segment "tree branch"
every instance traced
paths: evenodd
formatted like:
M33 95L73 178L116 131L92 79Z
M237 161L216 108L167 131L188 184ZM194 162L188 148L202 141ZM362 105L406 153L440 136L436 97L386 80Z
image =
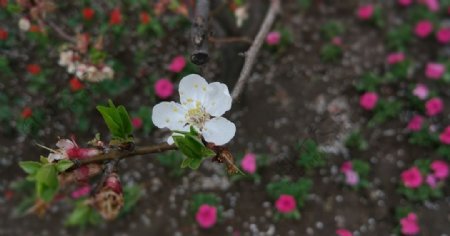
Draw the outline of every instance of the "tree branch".
M73 37L72 37L65 32L57 25L51 21L47 20L48 21L42 21L46 24L61 37L61 38L66 40L72 43L76 43L76 39Z
M263 24L262 24L258 33L253 43L249 49L246 53L246 58L238 80L232 92L232 97L234 101L238 98L242 91L249 77L259 51L263 44L264 40L270 29L277 15L281 11L280 0L271 0L271 4L269 9L265 17Z
M191 40L193 44L194 48L191 54L191 60L194 64L198 65L202 65L206 63L209 59L208 46L208 37L209 33L208 20L210 7L209 0L198 0L196 5L195 14L192 24L191 36Z

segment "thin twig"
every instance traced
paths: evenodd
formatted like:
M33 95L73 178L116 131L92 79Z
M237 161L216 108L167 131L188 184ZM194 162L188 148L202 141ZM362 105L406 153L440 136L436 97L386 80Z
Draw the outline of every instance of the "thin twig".
M280 0L272 0L270 7L268 11L257 35L253 43L249 49L246 53L246 57L243 68L241 71L239 78L232 92L232 97L234 101L238 98L240 94L241 94L245 84L249 77L259 51L263 44L264 40L270 29L276 17L279 13L281 9L280 4Z
M56 24L51 21L48 20L44 22L63 39L64 39L71 42L72 43L76 43L76 39L65 32Z

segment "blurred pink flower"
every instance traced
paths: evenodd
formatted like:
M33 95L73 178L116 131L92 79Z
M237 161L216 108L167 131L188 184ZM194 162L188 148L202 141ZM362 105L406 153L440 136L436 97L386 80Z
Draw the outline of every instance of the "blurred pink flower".
M445 69L445 65L439 63L435 63L429 62L428 64L427 62L425 74L427 78L437 80L441 78L445 72L446 68Z
M75 199L76 199L89 195L90 191L91 191L91 187L88 185L84 185L76 189L71 193L71 197Z
M428 175L426 178L426 182L431 188L435 188L437 184L436 178L432 175Z
M378 95L374 92L367 92L362 95L361 94L360 100L359 102L361 107L366 110L370 110L374 109L378 101Z
M438 0L419 0L427 6L430 11L435 12L439 10L439 4Z
M394 52L396 53L391 53L387 56L387 60L388 64L393 65L391 64L396 64L404 61L405 60L405 56L403 52Z
M281 39L281 34L279 32L275 31L271 32L269 32L266 37L266 40L265 40L267 44L272 46L275 45L279 44Z
M340 170L343 173L345 173L352 170L352 162L350 161L346 161L341 165Z
M401 232L405 235L416 235L420 232L420 228L418 224L417 217L415 213L409 213L408 215L400 220L401 228Z
M346 178L346 180L345 180L348 185L353 186L357 185L359 182L359 174L356 172L352 170L350 170L344 173Z
M255 172L257 167L256 162L256 155L253 153L247 153L241 161L241 165L245 172L246 171L247 173L254 174Z
M398 4L402 6L406 6L404 7L411 5L413 1L414 0L398 0Z
M416 24L414 32L415 32L416 36L421 37L419 38L424 38L428 36L432 33L433 29L433 25L431 21L427 20L421 20Z
M440 138L441 143L445 144L450 145L450 126L447 126L444 131L440 134L439 138Z
M431 163L430 167L433 171L434 172L433 175L438 179L442 180L447 178L449 174L449 168L446 162L441 160L436 160Z
M336 45L337 46L342 46L342 38L338 36L336 36L332 38L332 44Z
M446 27L444 28L439 29L437 33L436 32L436 37L439 43L446 44L450 42L450 27Z
M439 114L443 111L443 106L444 108L443 101L439 98L433 98L429 100L425 103L426 113L429 116L435 116Z
M281 195L280 195L275 204L278 211L282 213L288 213L293 212L296 208L296 201L294 197L291 195L283 194Z
M414 115L416 116L413 116L411 120L410 120L408 124L407 129L411 131L420 131L422 128L424 121L424 117L423 117L419 115Z
M336 232L337 235L340 236L353 236L353 235L349 230L345 229L337 229Z
M199 208L196 214L196 220L200 227L205 228L205 229L210 228L216 224L217 220L217 208L213 206L205 204L204 204L199 207Z
M165 78L162 78L157 81L156 82L154 86L155 92L155 93L158 97L162 99L166 99L172 96L174 92L173 84L169 79Z
M133 117L131 123L132 121L132 126L137 129L141 128L143 124L143 122L141 118L139 117Z
M428 87L425 85L420 83L418 84L417 84L413 91L413 94L420 99L423 100L427 98L429 93Z
M360 20L368 20L372 18L374 13L374 6L370 4L366 5L364 5L359 7L357 11L357 15Z
M175 56L177 57L173 58L169 66L169 71L176 73L178 73L182 71L185 68L186 64L186 60L183 55L182 57L181 55L179 56Z
M420 170L416 167L413 167L409 169L402 172L401 177L404 185L408 188L416 188L420 186L422 184L423 180Z

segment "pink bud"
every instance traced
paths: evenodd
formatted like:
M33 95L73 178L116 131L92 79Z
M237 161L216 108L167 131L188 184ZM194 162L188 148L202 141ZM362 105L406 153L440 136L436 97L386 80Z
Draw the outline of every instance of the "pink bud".
M412 0L398 0L398 4L402 6L406 7L412 4Z
M154 86L155 92L158 97L162 99L166 99L172 96L174 92L174 88L173 84L170 80L166 78L162 78L162 79L157 80Z
M360 105L363 109L368 110L373 110L375 107L378 101L378 95L374 92L367 92L360 96Z
M138 129L142 127L143 123L142 119L139 117L134 117L132 120L132 124L134 128Z
M171 62L169 66L169 71L176 73L178 73L182 71L185 68L186 64L186 60L183 55L182 57L180 54L180 56L176 56Z
M410 121L408 124L407 129L411 131L416 132L421 130L424 122L424 118L423 117L419 115L415 115Z
M428 36L432 33L433 29L433 25L431 21L427 20L421 20L423 21L419 21L416 25L414 31L417 37L424 38Z
M450 42L450 27L446 27L444 28L439 29L437 33L436 32L436 37L439 43L446 44Z
M361 6L358 8L357 15L360 20L368 20L372 18L374 13L374 6L370 4L362 6Z
M417 84L413 91L413 94L420 99L423 100L427 98L429 93L428 87L426 85L422 84L418 83L420 84Z
M426 112L428 116L435 116L439 114L443 111L443 106L444 108L443 101L439 98L432 98L425 103Z
M296 201L294 197L291 195L283 194L281 195L280 195L275 204L277 209L280 213L289 213L295 211L296 207Z
M256 162L256 155L253 153L247 153L244 157L241 162L241 165L244 170L245 171L250 174L254 174L256 170L257 167Z
M199 208L196 214L196 220L200 227L205 228L205 229L210 228L216 224L217 220L217 207L206 204L202 204Z
M390 53L387 58L388 65L389 63L390 65L400 63L404 61L405 60L405 56L403 52L397 52L393 53Z
M275 45L279 44L279 43L281 39L281 34L279 32L275 31L273 32L269 32L266 37L266 42L267 44L272 46Z

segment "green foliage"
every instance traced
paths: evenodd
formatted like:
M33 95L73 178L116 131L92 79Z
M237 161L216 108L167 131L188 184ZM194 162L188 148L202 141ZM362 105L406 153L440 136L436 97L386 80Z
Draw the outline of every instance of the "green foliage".
M429 147L434 146L437 142L438 144L438 139L437 135L433 135L432 132L431 134L427 128L423 128L423 129L417 132L412 132L409 138L409 143L420 146L425 147Z
M191 127L190 132L180 132L178 131L172 136L176 145L186 158L182 161L181 168L185 168L188 167L192 169L198 169L202 161L206 158L213 157L216 153L205 146L199 138L198 133Z
M450 146L448 145L442 145L438 148L437 153L445 158L450 161Z
M157 156L158 159L160 164L164 167L170 169L169 173L171 176L178 177L182 176L185 172L185 169L180 168L181 164L183 161L183 157L179 152L173 151L168 152L162 153Z
M58 190L58 185L59 185L58 181L57 174L58 173L55 165L51 164L45 164L37 171L35 176L36 184L36 189L38 197L42 199L47 202L50 202L56 194Z
M342 54L342 49L340 46L332 44L333 43L328 43L321 47L321 59L325 62L334 62L341 58Z
M356 187L356 189L369 187L370 183L368 180L370 172L370 166L368 162L360 160L352 160L352 167L355 172L358 173L359 178L359 182L358 183L355 187Z
M297 0L298 4L299 5L301 9L307 10L308 9L312 6L313 1L311 0Z
M136 185L129 185L131 186L126 186L123 191L124 193L124 205L121 211L120 215L122 216L130 212L136 205L141 198L143 194L141 189L142 188Z
M326 154L319 150L318 146L315 141L311 139L307 139L302 142L300 142L298 146L298 150L300 150L299 161L298 159L297 164L304 168L309 169L320 167L321 167L326 164L325 163L326 159Z
M56 164L56 168L59 173L60 171L60 173L65 171L72 167L74 164L73 162L69 160L63 159L64 160L59 160Z
M405 50L407 45L407 43L408 45L413 37L411 27L407 25L402 25L388 32L387 39L387 44L390 49L395 50Z
M333 21L329 21L331 22L326 23L323 25L322 25L320 30L321 30L322 37L323 37L327 40L331 40L335 37L343 34L344 32L344 28L342 24L338 22Z
M403 105L401 101L395 100L390 101L382 100L380 99L374 111L374 116L370 119L369 124L370 127L374 127L375 125L383 123L390 119L397 117L401 111L403 107Z
M300 208L304 206L304 203L308 194L311 189L312 185L312 180L304 178L295 182L287 179L283 179L277 182L273 182L267 185L267 191L270 197L277 200L279 196L283 194L293 195L297 202L297 206Z
M29 161L21 161L23 162L19 162L19 166L21 167L23 171L30 175L35 175L42 166L43 165L39 162Z
M130 118L124 106L120 106L116 107L110 99L109 103L109 107L103 106L97 106L97 110L100 112L112 135L113 139L121 141L132 141L132 134L133 130Z
M346 137L345 145L349 148L355 149L361 151L366 150L368 147L368 143L364 138L360 131L358 130L354 130L356 131L351 132L347 138Z
M406 60L404 61L396 64L392 66L389 72L385 74L385 78L384 79L389 82L392 82L400 80L405 79L408 77L408 74L411 63L411 62Z
M362 76L362 77L358 82L355 87L359 92L372 91L376 91L376 90L378 87L383 81L383 79L379 76L373 73L367 73Z
M65 222L66 227L67 226L74 227L79 227L84 228L89 225L96 225L100 223L102 219L98 212L94 210L94 209L87 205L82 200L77 203L75 208L73 212L69 215Z
M410 201L426 201L426 200L442 198L444 195L440 186L435 188L434 189L427 185L423 185L415 189L408 188L402 185L403 186L400 186L398 191L403 195Z

